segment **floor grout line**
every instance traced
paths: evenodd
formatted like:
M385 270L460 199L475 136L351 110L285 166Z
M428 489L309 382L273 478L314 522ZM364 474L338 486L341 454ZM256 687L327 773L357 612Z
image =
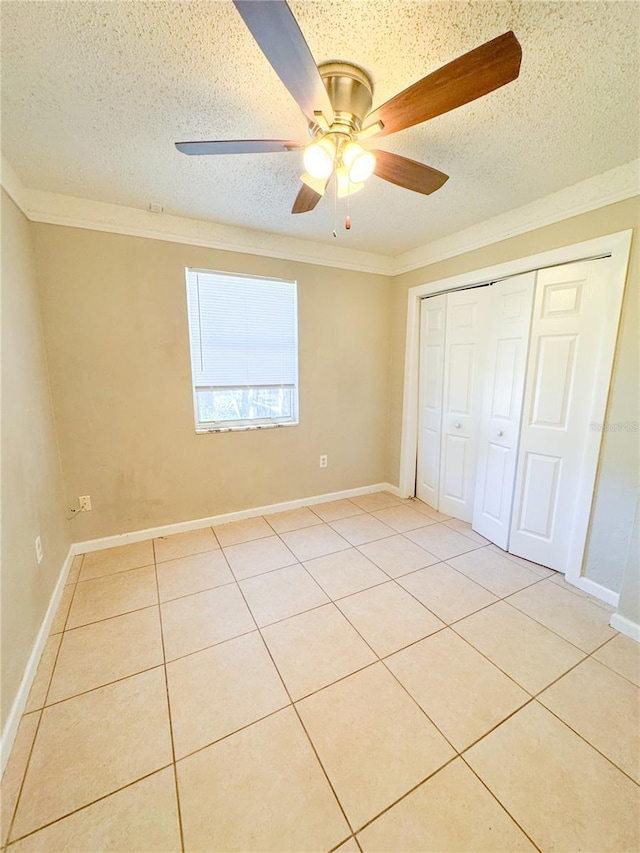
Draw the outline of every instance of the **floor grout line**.
M458 759L461 756L457 753L426 776L395 800L356 829L354 835L356 835L360 833L401 802L407 798L428 781Z
M186 553L156 561L155 565L158 568L165 566L170 563L175 563L195 557L201 557L207 554L223 554L223 549L218 545L201 550ZM184 534L176 534L180 536Z
M88 584L95 581L104 580L105 578L116 577L146 568L155 568L155 563L145 563L143 564L108 572L88 578L78 578L75 586ZM152 542L154 540L148 540Z
M175 743L173 728L171 706L165 647L162 617L162 609L160 606L160 593L157 568L155 561L155 542L153 543L154 563L154 568L160 625L160 633L162 649L164 678L165 682L166 699L168 719L171 744L172 762L179 832L182 853L185 851L184 836L178 779L176 762Z
M578 646L573 642L557 632L556 630L544 624L534 617L522 610L509 600L512 596L509 596L501 600L520 613L526 616L533 621L545 628L553 634L566 642L586 655L590 655L591 653ZM602 643L604 644L614 637L610 637ZM512 594L516 595L517 593Z
M375 666L382 661L378 658L376 659L346 674L341 676L326 684L297 698L292 700L294 705L302 702L310 698L315 696L327 688L337 685L351 677Z
M529 698L534 698L532 692L526 687L521 684L509 673L480 649L473 645L473 643L456 631L452 626L447 626L453 631L455 635L474 651L487 661L490 665L496 669L519 689L525 692Z
M352 835L354 834L353 827L340 800L327 772L321 760L314 744L295 704L292 699L290 692L267 643L256 621L256 626L266 650L280 678L283 687L290 701L294 711L313 751L324 776L332 792ZM248 603L245 598L245 604L250 609Z
M495 596L500 600L503 600L508 597L518 593L548 579L548 578L535 575L535 580L525 584L517 589L504 595L501 595L474 578L469 576L465 572L450 564L447 560L455 560L461 554L443 561L448 567L454 570L473 583Z
M80 625L75 626L71 628L67 628L63 631L48 635L50 636L69 634L103 622L108 622L133 613L137 613L157 607L157 604L152 604L132 610L127 610L123 612Z
M50 708L53 708L73 699L85 696L98 690L115 685L127 680L163 667L163 661L141 670L134 671L124 676L103 683L78 692L55 701L44 704L41 708L33 710L39 710L43 711Z
M588 655L588 657L592 657L595 661L623 679L628 683L640 689L640 684L627 677L627 676L615 669L610 665L596 657L595 654L602 649L616 638L616 636L625 636L617 634L613 637L609 638Z
M100 796L93 800L60 816L55 819L37 827L37 828L14 839L8 842L6 846L9 847L17 842L34 835L41 831L50 827L72 816L81 812L98 803L108 799L112 796L133 786L159 773L172 767L172 763L168 763L157 768L150 772Z
M464 755L459 756L469 770L479 781L499 806L520 830L531 843L535 849L541 853L543 852L530 835L511 813L506 806L491 789L484 779L482 778L468 762Z
M214 527L214 534L222 550L231 548L251 542L256 542L260 540L264 540L272 537L276 535L272 528L270 532L257 536L253 536L247 539L243 539L237 542L234 542L223 544L216 533ZM264 519L264 516L255 516L250 520ZM238 522L228 522L228 524L234 524ZM245 521L250 519L244 519Z
M529 695L526 701L513 710L481 735L474 740L459 751L459 755L462 756L494 732L505 723L520 712L535 700L534 696Z
M218 744L250 728L254 725L268 719L293 706L294 702L290 701L285 704L249 722L194 749L187 753L176 758L176 765Z
M352 839L357 846L360 851L362 850L357 840L356 836L352 833L338 844L332 847L327 853L336 853L343 845L347 843Z
M118 617L140 612L159 606L156 604L148 604L148 605L130 610L125 610L120 613L110 615L96 620L71 627L62 632L58 632L61 634L65 634L78 629L82 629L118 618ZM144 568L152 568L151 566Z
M534 701L542 708L548 712L577 736L588 746L595 751L611 765L625 776L638 787L640 787L640 782L632 777L628 772L614 762L612 758L608 756L600 749L589 741L585 736L578 731L568 722L553 710L546 705L542 703L538 697L534 697Z

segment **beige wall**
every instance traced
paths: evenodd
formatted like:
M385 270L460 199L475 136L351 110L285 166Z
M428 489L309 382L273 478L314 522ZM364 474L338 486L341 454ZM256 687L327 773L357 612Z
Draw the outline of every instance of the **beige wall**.
M384 479L387 426L389 279L385 277L81 229L33 224L47 346L68 507L74 506L79 495L91 495L93 510L71 521L73 542L377 483ZM186 266L292 279L299 283L300 426L258 431L195 435L193 419L184 272ZM329 467L321 471L317 457L328 453Z
M624 301L611 390L606 417L608 423L639 424L638 308L640 289L640 240L637 233L640 225L640 200L636 198L612 205L407 273L394 279L391 315L390 412L389 439L386 481L398 484L404 369L407 300L407 290L411 287L620 231L634 228L634 239ZM620 430L604 434L585 568L587 576L610 589L619 591L632 528L639 483L638 432Z
M2 690L1 713L3 726L16 695L33 645L69 547L68 529L62 513L62 485L49 388L32 249L28 221L3 192L1 201L2 237L1 293L2 305L2 426L1 435L2 469L1 507L2 521L1 573L2 595L2 655L1 672ZM42 541L44 557L41 565L37 564L34 543L39 534Z
M620 592L620 599L617 613L640 627L640 500L636 507L635 521Z

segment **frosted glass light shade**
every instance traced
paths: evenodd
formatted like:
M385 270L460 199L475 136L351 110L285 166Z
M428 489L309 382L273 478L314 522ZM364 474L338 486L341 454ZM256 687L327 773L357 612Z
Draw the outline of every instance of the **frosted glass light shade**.
M320 179L325 179L329 177L333 170L335 155L335 147L331 141L325 138L317 142L312 143L304 150L303 160L306 171L315 178Z
M336 169L337 181L337 191L338 197L342 198L351 195L364 187L364 182L355 183L350 180L346 166L342 165Z
M342 160L348 172L349 180L353 183L360 183L366 180L373 172L376 162L375 156L361 147L357 142L350 142L345 148L342 154Z
M314 177L306 171L300 176L300 180L322 197L325 192L327 184L327 179L319 179Z

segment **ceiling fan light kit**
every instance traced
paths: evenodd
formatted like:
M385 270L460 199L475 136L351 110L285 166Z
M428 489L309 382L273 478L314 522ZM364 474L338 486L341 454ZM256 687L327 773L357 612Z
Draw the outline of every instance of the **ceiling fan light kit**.
M343 198L362 189L366 180L374 171L376 159L374 154L364 149L357 140L361 138L362 123L371 109L373 87L370 79L364 70L352 64L343 62L330 62L319 65L318 70L332 105L333 119L331 125L322 111L314 110L314 121L309 123L309 132L314 140L304 149L303 160L306 171L300 179L322 197L329 179L335 174L338 198ZM309 176L314 180L310 183Z
M351 182L356 183L362 182L372 175L376 164L376 159L374 154L366 150L357 142L351 140L345 147L342 153L342 160L344 165L348 172L348 177Z
M235 6L263 53L306 117L312 141L305 146L290 140L227 140L175 143L178 150L188 155L208 154L289 152L304 147L303 159L305 171L301 176L302 185L292 209L294 215L314 210L333 176L338 197L346 197L362 189L372 174L398 186L426 195L438 190L448 179L447 175L429 166L387 151L369 151L360 143L379 135L388 135L436 117L485 95L516 79L519 73L522 53L514 32L507 32L472 50L418 81L373 111L373 85L369 75L361 68L349 62L327 62L317 65L286 0L233 0Z
M325 179L329 178L333 170L336 157L336 146L328 135L325 137L308 145L304 151L303 159L304 165L308 173L313 177L317 179Z

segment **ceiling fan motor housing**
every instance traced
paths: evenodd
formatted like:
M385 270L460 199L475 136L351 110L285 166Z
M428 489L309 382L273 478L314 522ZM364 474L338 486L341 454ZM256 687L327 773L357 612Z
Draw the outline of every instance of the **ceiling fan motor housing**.
M342 62L327 62L318 66L324 84L334 110L335 121L331 126L331 131L338 132L342 129L350 135L359 131L372 106L373 85L371 79L363 69L350 63Z

